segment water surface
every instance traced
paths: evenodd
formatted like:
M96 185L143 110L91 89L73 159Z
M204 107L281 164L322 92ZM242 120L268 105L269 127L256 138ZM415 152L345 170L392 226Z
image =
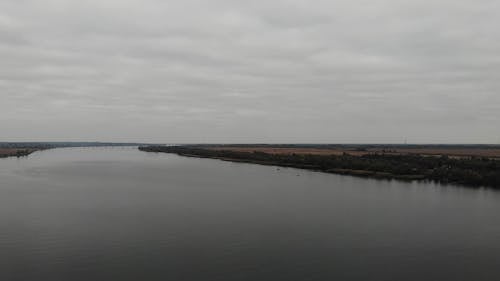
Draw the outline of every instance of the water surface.
M366 179L300 170L142 152L132 148L70 148L37 152L26 158L0 159L0 280L308 280L500 280L500 193L488 190L436 185L431 183L411 183Z

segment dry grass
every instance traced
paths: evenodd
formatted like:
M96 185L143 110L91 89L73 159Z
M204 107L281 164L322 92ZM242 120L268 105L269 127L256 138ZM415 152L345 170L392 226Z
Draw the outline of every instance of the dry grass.
M252 152L257 151L272 154L301 154L324 155L341 155L345 153L355 156L360 156L372 153L399 154L407 154L430 155L436 156L445 155L453 157L465 157L476 156L494 158L500 158L500 149L472 148L468 149L460 148L400 148L394 147L376 148L378 149L370 148L365 151L337 148L293 148L271 147L248 147L226 146L208 148L214 150L226 150L244 152Z
M15 155L19 149L9 148L0 148L0 155L10 155L14 154Z
M397 149L396 151L399 153L405 153L425 155L445 155L463 157L478 156L483 157L500 158L500 149L471 148L470 149L456 148L448 148L450 149L442 148L416 148L412 149Z

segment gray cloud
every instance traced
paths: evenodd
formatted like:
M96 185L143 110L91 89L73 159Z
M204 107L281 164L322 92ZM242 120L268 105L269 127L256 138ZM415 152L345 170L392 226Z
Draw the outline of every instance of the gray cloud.
M0 2L0 97L2 109L0 116L3 140L82 140L174 142L402 142L406 137L411 142L453 142L494 143L500 141L500 80L497 75L500 71L500 5L498 1L416 0L309 1L301 0L254 1L162 1L156 0L62 1L9 0Z

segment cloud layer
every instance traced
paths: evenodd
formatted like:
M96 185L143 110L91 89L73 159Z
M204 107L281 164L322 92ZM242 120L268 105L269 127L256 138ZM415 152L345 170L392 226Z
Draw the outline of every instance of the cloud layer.
M500 30L500 2L495 0L462 1L458 0L407 0L314 1L298 0L253 1L218 0L208 1L112 0L64 1L9 0L0 2L0 127L2 140L91 140L114 141L191 142L401 142L406 138L414 143L495 143L500 141Z

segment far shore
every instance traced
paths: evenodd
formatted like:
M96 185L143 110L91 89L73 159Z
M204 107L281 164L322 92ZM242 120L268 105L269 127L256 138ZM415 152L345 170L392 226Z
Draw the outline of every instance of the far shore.
M0 148L0 158L15 157L20 157L27 156L31 154L36 151L40 150L41 149L31 148Z
M367 145L363 146L346 147L338 146L334 148L321 145L287 145L263 145L259 146L249 145L230 145L224 146L204 145L185 145L183 146L147 146L139 147L141 151L173 153L181 156L218 159L228 161L298 168L338 174L385 179L411 180L428 180L442 183L463 185L475 187L483 187L500 188L500 162L496 154L498 147L473 146L469 147L452 147L446 146L438 147L441 154L435 154L429 155L429 149L437 149L433 147L409 147L415 151L409 152L407 147L390 146L376 147ZM458 148L463 153L467 148L469 156L457 153ZM417 151L421 152L426 150L424 154L414 153Z
M0 142L0 158L15 157L20 157L27 156L31 154L36 151L58 148L85 147L114 147L133 146L137 146L146 145L143 143L124 143L102 142Z

